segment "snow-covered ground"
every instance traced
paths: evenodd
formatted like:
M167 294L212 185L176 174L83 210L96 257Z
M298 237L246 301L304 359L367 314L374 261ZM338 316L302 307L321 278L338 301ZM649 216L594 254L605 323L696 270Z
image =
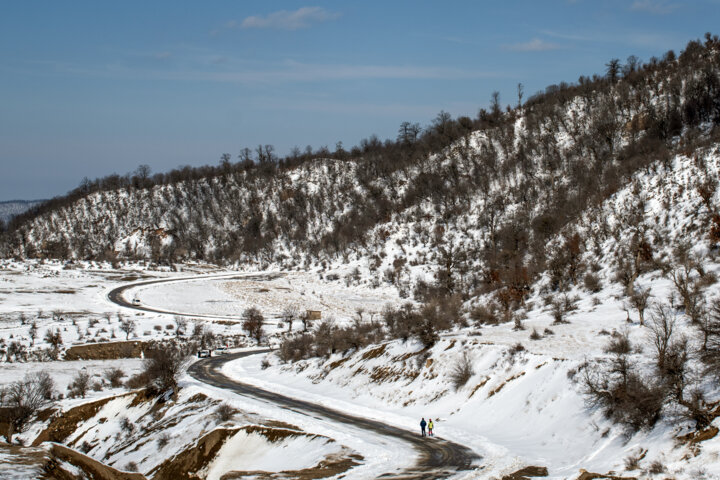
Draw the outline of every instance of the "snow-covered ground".
M60 331L62 338L61 351L76 345L123 340L127 337L119 328L121 319L133 319L137 326L128 339L144 341L174 337L175 315L139 311L114 305L106 296L111 289L129 282L168 278L177 282L139 287L126 293L127 298L140 298L144 305L188 314L190 322L201 323L218 334L243 336L240 325L211 318L194 318L190 314L233 317L249 306L257 306L271 321L287 305L308 309L321 309L324 318L334 317L338 322L348 322L358 308L374 314L371 308L380 309L384 302L398 302L390 289L378 296L379 291L346 286L339 282L315 280L316 274L284 274L269 281L233 279L239 273L209 268L206 278L197 278L200 268L184 267L182 272L150 269L141 265L129 266L117 271L105 264L2 261L0 265L0 339L5 350L13 342L23 345L29 353L50 348L44 337L46 332ZM399 444L360 429L341 428L335 423L246 398L203 384L186 375L182 380L180 398L164 417L173 419L165 428L148 422L151 404L133 404L132 396L111 400L89 419L79 424L66 443L109 465L122 469L131 465L144 473L153 470L169 455L176 454L219 426L213 418L213 409L221 400L241 412L230 425L260 425L270 420L297 426L302 433L279 442L269 442L261 436L241 431L231 436L202 474L209 478L218 478L228 469L247 471L261 470L276 471L310 468L327 458L341 458L352 454L362 458L345 478L370 478L392 470L401 470L414 464L416 454L409 445ZM57 392L65 394L76 372L83 370L90 374L92 383L100 381L108 368L121 368L128 378L142 368L142 359L71 361L27 361L14 357L0 368L0 387L21 379L31 372L47 371L54 381ZM123 389L111 389L106 383L102 391L89 390L86 398L64 399L57 403L64 410L92 401L123 393ZM14 437L26 444L31 443L48 424L39 421ZM199 394L208 395L209 403L193 411L191 398ZM161 455L157 455L157 441L164 433L170 438ZM126 419L138 428L133 432L123 431L122 424ZM270 321L266 329L271 333L280 329ZM24 474L14 467L1 473ZM233 304L219 310L222 298ZM36 339L31 338L32 324L37 326ZM262 271L262 278L274 276Z

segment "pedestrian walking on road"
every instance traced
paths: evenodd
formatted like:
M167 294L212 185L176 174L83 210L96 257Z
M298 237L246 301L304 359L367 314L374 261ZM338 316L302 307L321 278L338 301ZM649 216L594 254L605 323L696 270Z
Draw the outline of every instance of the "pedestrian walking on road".
M433 437L433 432L434 424L432 420L433 419L429 419L428 426L428 432L429 436Z
M427 424L424 418L424 416L421 420L420 424L421 430L421 436L425 437L426 436L426 432L425 429Z

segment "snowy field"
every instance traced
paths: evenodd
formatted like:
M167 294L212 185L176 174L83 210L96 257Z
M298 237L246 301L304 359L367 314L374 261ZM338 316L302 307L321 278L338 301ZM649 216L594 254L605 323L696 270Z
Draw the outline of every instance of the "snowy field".
M217 334L244 337L240 324L221 320L239 316L243 309L255 305L269 320L267 330L271 335L279 329L272 321L286 305L322 311L324 318L334 318L339 322L349 321L360 307L372 314L387 302L398 302L392 291L349 288L339 282L324 283L316 274L269 274L253 275L245 282L237 272L183 266L182 272L152 269L138 265L115 270L104 264L5 261L0 264L0 340L5 350L12 342L22 345L29 354L51 348L45 337L46 333L59 332L62 338L61 351L75 346L124 340L150 340L174 337L175 314L145 312L116 305L107 298L109 290L128 283L170 278L178 281L134 288L125 294L127 299L139 298L144 306L182 313L190 323L202 324ZM218 426L208 419L208 407L188 410L182 406L197 394L209 395L213 406L222 401L241 412L232 425L251 425L267 423L268 419L293 425L310 434L293 437L276 444L241 431L231 437L202 475L215 479L228 469L243 471L265 470L274 471L309 468L326 459L342 458L354 452L363 460L347 474L346 478L371 478L386 472L406 468L415 462L416 454L409 445L390 441L359 429L349 429L324 420L243 397L201 383L184 375L177 409L184 420L164 432L172 438L167 451L178 451ZM129 406L130 399L123 397L109 403L77 429L67 441L75 446L88 445L89 455L121 470L131 463L145 472L157 467L164 456L158 456L154 442L160 435L152 425L147 425L146 406ZM106 369L121 368L128 378L142 369L142 359L70 361L35 361L14 357L0 368L0 387L39 371L47 371L55 383L56 392L64 394L77 371L86 371L94 382L100 382ZM125 389L112 389L106 384L101 391L90 390L85 398L63 399L58 403L63 410L86 402L124 393ZM141 442L142 448L130 448L131 437L122 431L121 420L127 419L150 432ZM26 443L33 441L47 424L37 423L15 437ZM119 329L121 319L132 319L137 327L128 335ZM21 476L25 474L14 468L1 473ZM37 331L33 339L33 323Z

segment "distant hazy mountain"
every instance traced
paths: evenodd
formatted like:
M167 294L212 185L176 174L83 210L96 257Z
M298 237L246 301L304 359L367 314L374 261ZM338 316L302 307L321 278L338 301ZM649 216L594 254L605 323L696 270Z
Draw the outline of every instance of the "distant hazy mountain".
M43 202L45 200L32 200L28 201L22 200L13 200L11 201L4 201L0 202L0 220L7 222L14 216L24 212L36 205Z

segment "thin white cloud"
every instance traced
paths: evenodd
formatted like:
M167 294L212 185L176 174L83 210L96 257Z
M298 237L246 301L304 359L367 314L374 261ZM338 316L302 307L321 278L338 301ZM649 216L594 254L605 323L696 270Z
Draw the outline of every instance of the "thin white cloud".
M586 35L569 34L565 33L548 30L542 30L538 32L543 35L564 40L579 41L590 41L594 39Z
M530 40L531 41L516 44L504 45L504 49L508 50L526 52L534 52L554 50L561 48L561 46L555 43L547 42L538 38L534 38Z
M238 27L243 29L256 28L265 28L287 30L296 30L310 27L311 25L337 19L340 15L339 13L327 11L321 7L303 7L293 11L289 11L283 10L271 13L265 16L250 16L244 19L239 25L235 21L228 22L227 27L232 28Z
M53 62L48 65L39 65L26 73L45 74L61 74L123 78L151 78L178 81L188 81L255 84L273 83L277 84L298 82L305 83L332 81L346 81L376 79L381 80L405 79L410 80L460 80L502 77L503 73L478 70L430 66L417 66L329 64L315 64L292 61L259 64L217 55L198 54L187 59L183 62L176 62L168 68L163 68L158 64L153 65L140 62L119 62L90 66Z
M659 15L671 14L672 12L681 6L678 4L669 3L664 0L635 0L629 8L634 11L644 12Z

